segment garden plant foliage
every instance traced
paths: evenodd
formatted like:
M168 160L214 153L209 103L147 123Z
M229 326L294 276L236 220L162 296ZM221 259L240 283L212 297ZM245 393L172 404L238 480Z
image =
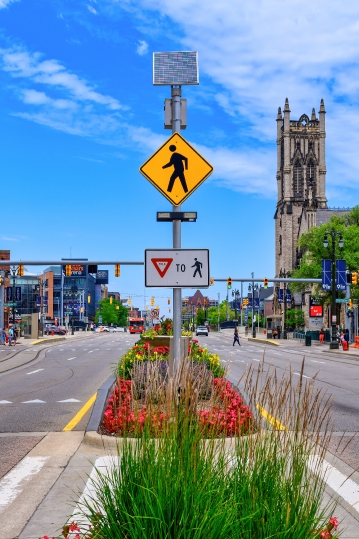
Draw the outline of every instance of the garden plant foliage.
M294 385L291 371L279 378L274 368L264 372L262 365L256 373L250 368L241 383L251 409L264 408L278 420L265 429L259 416L252 430L245 435L219 439L214 436L204 439L201 425L195 416L191 396L194 389L190 381L179 397L176 382L172 386L173 416L154 437L145 424L141 437L136 440L124 437L118 447L118 458L111 469L105 473L100 471L93 483L94 494L85 500L79 508L79 522L84 518L93 523L90 537L98 539L249 539L288 538L292 539L327 538L336 537L337 519L331 518L333 507L322 505L324 488L322 465L326 447L330 438L330 400L314 383L303 378L303 365L300 380ZM314 455L315 468L308 466L308 460Z

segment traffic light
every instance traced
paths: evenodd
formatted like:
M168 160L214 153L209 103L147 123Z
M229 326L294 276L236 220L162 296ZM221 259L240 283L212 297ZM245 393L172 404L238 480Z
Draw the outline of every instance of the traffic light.
M210 280L210 286L213 286L215 281L213 277L211 277Z
M89 293L87 300L89 304L90 302L91 304L91 297Z
M116 310L119 310L119 305L116 305Z
M353 285L357 285L357 272L352 272L352 283Z
M130 304L131 306L131 298L128 298L127 302L129 306Z
M348 310L352 310L353 308L353 303L352 299L349 299L348 306Z
M228 277L227 282L227 288L230 289L232 288L232 278L230 277Z
M3 277L1 274L0 276L0 286L4 286L3 285L4 280L3 282Z
M156 308L159 312L160 308L157 304Z
M264 289L267 289L268 285L268 279L266 278L264 278Z
M18 268L17 272L18 276L23 276L24 274L24 267L23 265L19 265Z
M168 304L169 306L171 302L170 299L171 298L168 298Z
M72 275L72 272L71 265L66 265L65 268L65 275L68 277Z
M115 277L120 277L120 264L115 264Z
M154 306L155 298L153 297L151 297L151 306Z
M111 295L109 299L110 299L110 304L114 303L113 302L113 298Z

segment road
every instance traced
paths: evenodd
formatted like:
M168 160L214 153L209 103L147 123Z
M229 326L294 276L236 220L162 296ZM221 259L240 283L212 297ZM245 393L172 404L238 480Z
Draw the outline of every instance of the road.
M333 395L332 412L335 433L330 449L351 466L357 469L359 461L359 357L338 355L328 352L328 345L308 347L300 346L290 341L284 345L278 346L256 343L243 338L240 347L236 344L233 348L233 336L231 332L224 331L219 334L211 332L208 337L203 336L197 337L201 345L220 355L223 365L229 368L230 376L233 381L238 381L249 365L255 365L263 361L267 370L271 365L277 368L279 374L284 372L291 365L293 376L299 379L303 358L305 358L304 376L309 380L315 377L317 385ZM350 438L354 438L344 452L341 452ZM341 442L338 449L337 446L339 439Z
M114 364L122 354L138 340L137 336L126 333L113 334L93 334L53 344L49 343L40 351L30 347L10 352L6 349L0 353L0 478L6 474L1 483L0 510L2 520L1 539L32 539L45 534L57 535L69 514L69 502L73 500L73 489L83 490L83 482L92 469L92 462L103 456L103 451L82 444L83 435L91 410L79 421L71 432L61 432L110 375ZM229 367L232 381L238 380L249 365L257 366L263 360L265 369L272 365L281 373L292 366L293 377L297 379L305 355L304 375L309 379L316 376L316 383L333 394L333 415L336 425L331 452L337 454L344 464L351 466L350 470L340 469L349 477L351 468L357 468L359 460L359 358L338 356L327 352L327 347L298 348L292 341L278 347L241 339L242 347L232 347L233 333L224 331L199 338L200 343L219 355L224 365ZM338 515L350 524L350 529L357 530L358 514L354 508L350 520L346 511L349 502L345 502ZM342 453L337 447L338 439L342 441L342 448L354 433L352 442ZM355 488L359 491L359 475L354 473ZM346 539L358 537L348 532ZM347 433L342 440L343 431Z

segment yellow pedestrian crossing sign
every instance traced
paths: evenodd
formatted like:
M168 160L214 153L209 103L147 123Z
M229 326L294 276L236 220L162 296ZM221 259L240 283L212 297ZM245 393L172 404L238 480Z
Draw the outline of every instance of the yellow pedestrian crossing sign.
M179 133L175 133L141 166L140 171L171 203L176 206L182 204L208 177L213 172L213 168Z

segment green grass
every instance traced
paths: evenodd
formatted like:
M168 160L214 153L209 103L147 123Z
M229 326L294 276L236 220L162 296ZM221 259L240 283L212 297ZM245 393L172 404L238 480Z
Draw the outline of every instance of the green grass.
M102 539L265 539L273 538L304 539L314 538L313 532L324 524L332 514L333 507L322 507L323 495L325 484L320 473L320 466L324 456L329 424L329 402L323 398L313 383L307 384L302 377L296 386L292 386L292 375L278 379L275 372L264 373L259 370L256 378L249 372L244 384L252 409L258 402L280 421L287 420L288 430L260 429L251 435L239 437L230 444L224 439L202 439L199 425L183 407L177 405L175 418L156 439L151 439L145 431L139 440L124 439L118 449L118 462L106 475L99 472L95 484L95 495L78 509L94 523L93 538ZM319 456L315 473L309 470L307 463L311 453Z

